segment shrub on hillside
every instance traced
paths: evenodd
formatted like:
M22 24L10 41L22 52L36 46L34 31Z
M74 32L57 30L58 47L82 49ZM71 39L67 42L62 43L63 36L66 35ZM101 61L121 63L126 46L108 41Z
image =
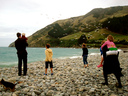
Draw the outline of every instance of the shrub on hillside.
M128 15L121 17L117 17L109 18L105 21L103 23L102 27L110 30L114 32L124 34L128 34Z
M85 35L83 33L80 38L78 40L78 44L87 43L87 39Z
M51 29L48 33L49 36L56 38L60 38L68 35L72 33L73 32L71 28L68 27L66 30L62 30L64 29L57 23L55 25L54 23L52 30Z

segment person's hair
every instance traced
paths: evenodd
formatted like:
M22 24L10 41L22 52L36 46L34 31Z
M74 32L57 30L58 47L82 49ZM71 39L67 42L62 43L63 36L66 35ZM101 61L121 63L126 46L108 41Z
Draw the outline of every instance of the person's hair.
M22 33L22 36L25 36L25 33Z
M20 37L21 35L22 34L18 32L17 35L17 37Z
M110 42L114 42L114 39L112 35L108 35L108 37L107 37Z
M50 44L47 43L46 46L48 48L50 48Z
M105 42L105 41L104 39L101 43L102 46Z
M82 45L82 48L86 48L86 44L84 42Z

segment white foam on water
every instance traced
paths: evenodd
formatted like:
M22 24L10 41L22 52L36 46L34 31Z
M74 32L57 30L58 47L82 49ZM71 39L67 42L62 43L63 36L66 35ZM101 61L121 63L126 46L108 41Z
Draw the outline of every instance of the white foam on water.
M90 53L92 54L88 54L91 55L100 55L100 53Z
M82 58L82 56L74 56L70 57L70 59L78 58Z

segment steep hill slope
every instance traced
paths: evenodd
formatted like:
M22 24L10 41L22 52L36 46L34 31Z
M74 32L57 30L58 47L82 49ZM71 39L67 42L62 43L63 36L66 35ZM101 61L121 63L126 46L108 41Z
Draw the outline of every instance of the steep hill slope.
M126 35L120 35L119 33L115 33L108 30L102 28L102 22L106 21L109 18L117 17L121 17L127 15L128 15L128 6L116 6L118 7L102 8L98 8L94 9L88 13L82 16L69 18L64 20L59 20L47 26L46 27L39 30L33 34L29 37L28 38L29 47L44 47L46 43L50 43L52 46L57 47L77 47L81 44L78 43L78 38L79 40L80 36L84 34L87 38L88 40L87 42L92 45L95 43L99 45L102 40L107 37L108 34L112 34L115 37L119 37L115 39L118 44L120 41L124 41L125 43L126 44L128 40ZM13 42L11 45L10 43L10 47L15 45L14 44Z

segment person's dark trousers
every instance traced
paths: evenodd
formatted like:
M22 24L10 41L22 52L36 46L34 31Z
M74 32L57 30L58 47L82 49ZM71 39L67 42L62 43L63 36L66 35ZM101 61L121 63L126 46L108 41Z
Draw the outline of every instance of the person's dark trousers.
M122 86L119 73L114 73L115 76L117 80L119 85L118 86L118 87L122 87ZM107 86L108 84L108 76L107 75L109 74L104 73L105 83Z
M120 77L121 77L119 73L114 73L115 76L118 82L118 86L116 86L121 88L122 86Z
M107 77L108 73L107 75L104 71L103 73L105 81L105 84L108 85L108 75Z
M83 59L84 64L88 64L87 59L87 55L85 55L84 54Z
M22 60L23 62L23 75L26 75L27 73L27 54L22 55L24 54L20 55L22 54L18 54L18 75L21 76L22 74Z

